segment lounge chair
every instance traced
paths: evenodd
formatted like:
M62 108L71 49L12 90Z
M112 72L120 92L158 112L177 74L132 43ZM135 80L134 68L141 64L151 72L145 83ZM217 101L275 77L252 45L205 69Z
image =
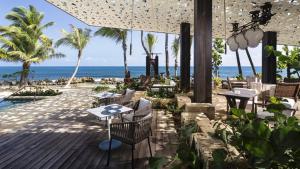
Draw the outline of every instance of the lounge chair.
M111 124L110 128L111 136L109 149L108 151L107 166L109 166L110 159L111 147L112 139L118 140L124 143L132 146L131 151L132 149L132 168L134 168L134 154L135 144L137 144L147 139L151 158L152 154L150 142L150 137L151 129L152 117L150 116L151 117L146 117L141 119L137 121L131 122L115 123Z
M299 90L300 84L298 83L280 83L276 85L275 91L273 96L277 98L281 99L281 103L285 105L286 109L281 112L287 116L294 116L297 109L298 109L298 105L297 103ZM265 107L268 103L269 105L269 100L272 95L268 96L264 96L262 103L255 103L255 111L258 118L264 119L268 117L272 117L275 115L274 114L264 110Z

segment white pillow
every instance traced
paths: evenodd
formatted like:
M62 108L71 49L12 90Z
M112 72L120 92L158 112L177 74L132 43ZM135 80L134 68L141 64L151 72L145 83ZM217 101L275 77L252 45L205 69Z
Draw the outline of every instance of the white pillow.
M176 86L176 81L175 83L172 79L170 82L171 87L172 86Z
M140 98L138 109L139 110L144 109L151 106L151 102L149 100L142 98Z
M126 91L125 95L123 99L123 102L130 102L134 95L135 91L134 90L126 89Z

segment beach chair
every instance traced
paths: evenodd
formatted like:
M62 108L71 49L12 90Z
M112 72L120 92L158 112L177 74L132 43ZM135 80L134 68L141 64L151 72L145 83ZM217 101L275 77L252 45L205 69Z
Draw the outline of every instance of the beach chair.
M130 122L114 123L110 125L111 138L108 153L107 162L107 166L109 166L110 161L111 147L112 139L118 140L126 144L131 145L132 157L131 164L133 169L134 167L134 153L135 145L147 139L150 153L151 158L152 157L152 153L151 149L150 138L152 119L151 115L150 117L145 117L137 121Z
M127 105L133 102L132 100L135 94L135 90L127 89L126 89L120 98L115 99L115 102L122 105Z

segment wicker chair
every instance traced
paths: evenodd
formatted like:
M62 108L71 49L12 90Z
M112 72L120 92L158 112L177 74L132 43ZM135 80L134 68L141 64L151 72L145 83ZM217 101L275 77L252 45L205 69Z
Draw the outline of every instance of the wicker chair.
M150 142L150 136L152 120L152 119L151 115L150 117L140 119L140 120L132 122L128 122L118 123L111 124L111 137L107 161L107 166L109 166L110 158L111 147L111 143L112 139L115 139L123 142L124 143L132 146L132 168L134 168L134 154L135 144L139 143L145 140L146 139L148 140L148 144L151 157L152 157L152 154Z

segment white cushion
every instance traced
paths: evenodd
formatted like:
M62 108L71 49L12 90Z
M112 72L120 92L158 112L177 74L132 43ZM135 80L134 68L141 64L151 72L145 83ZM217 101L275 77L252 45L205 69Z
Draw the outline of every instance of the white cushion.
M146 99L142 98L140 98L139 106L135 113L137 115L143 115L150 114L151 112L152 106L150 101Z
M133 118L134 114L132 113L128 114L126 114L122 115L123 119L125 122L129 122L133 121Z
M288 98L282 98L282 102L280 103L284 104L287 108L293 108L294 107L296 103L294 99Z
M138 110L141 109L142 109L152 104L151 103L149 100L142 98L140 98L138 109Z
M125 96L124 96L122 101L123 103L130 102L133 97L135 93L135 91L134 90L126 89L126 91Z
M176 81L175 83L172 79L170 82L171 87L172 86L176 86Z

